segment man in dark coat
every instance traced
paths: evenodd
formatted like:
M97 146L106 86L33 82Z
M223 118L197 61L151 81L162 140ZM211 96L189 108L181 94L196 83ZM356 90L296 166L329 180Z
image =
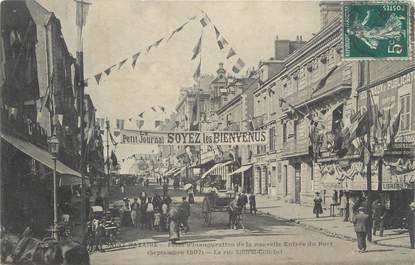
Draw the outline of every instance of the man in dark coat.
M411 249L415 249L415 202L413 202L409 205L410 209L408 217L408 230L410 239Z
M365 213L365 209L364 207L360 207L357 214L353 217L353 222L357 238L357 242L359 251L360 253L365 252L367 247L366 244L366 239L367 233L369 230L368 225L369 227L369 218L368 214Z
M187 233L189 230L188 219L190 215L190 205L188 201L187 202L186 197L182 197L182 203L180 211L181 221L181 225L182 225L184 229L184 233Z
M384 219L386 215L386 210L385 206L382 205L381 201L377 201L375 205L373 207L373 235L376 235L376 232L378 229L381 237L383 236L384 228Z

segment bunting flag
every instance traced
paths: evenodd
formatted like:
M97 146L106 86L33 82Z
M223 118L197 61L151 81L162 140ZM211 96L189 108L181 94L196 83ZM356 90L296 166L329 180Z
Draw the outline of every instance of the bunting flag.
M155 128L156 128L161 125L161 121L160 120L156 120L155 123Z
M129 58L127 58L123 60L119 63L118 70L125 64L128 59Z
M136 123L137 128L140 129L142 128L144 124L144 120L137 120Z
M203 12L204 14L203 18L200 20L201 25L204 27L208 25L210 21L210 20L206 13Z
M165 108L164 107L159 105L158 107L159 107L162 112L165 112Z
M115 168L118 164L117 158L114 151L111 151L111 154L112 166Z
M241 69L242 71L243 67L244 69L245 63L239 58L236 63L232 68L232 71L235 73L239 73Z
M112 66L108 68L104 71L107 76L109 76L110 72L111 74L111 69L117 65L112 65Z
M137 60L140 55L141 52L138 52L132 56L132 68L134 69L136 65Z
M83 0L75 0L77 3L77 12L76 23L81 26L85 25L86 17L90 3L88 3ZM173 31L167 39L168 42L172 38L175 33L179 32L192 20L196 19L196 16L188 18L188 21L187 21ZM153 48L158 47L165 38L164 36L146 48L147 53ZM132 68L134 69L136 65L138 58L142 52L140 51L133 55L132 56ZM126 62L127 62L128 58L119 62L117 70L121 69ZM102 72L95 75L94 76L97 82L98 86L102 76ZM112 72L112 68L118 64L116 64L106 69L104 72L108 75ZM210 20L205 13L202 19L206 24L210 22ZM87 78L85 81L89 79Z
M197 82L199 80L201 73L201 62L199 62L198 66L193 76L193 79Z
M101 81L102 73L98 73L100 74L97 74L94 76L97 83L99 86L100 79Z
M221 35L218 29L217 29L215 25L214 24L214 28L216 35L216 39L219 39L220 35Z
M143 118L143 116L145 112L144 111L139 114L137 115L141 118Z
M180 123L179 121L175 121L176 128L179 127Z
M225 46L229 44L228 43L224 37L222 36L221 35L217 42L220 49L220 50L224 49Z
M117 146L118 143L116 142L111 133L109 133L110 138L112 145Z
M188 117L185 113L185 120L188 121Z
M150 108L155 112L157 112L156 108L154 106L152 107Z
M232 46L229 50L228 55L227 53L226 59L228 59L235 55L236 55L236 53L233 49Z
M178 32L179 32L190 22L188 21L186 22L182 25L173 31L169 37L168 37L167 41L169 41L173 36L175 34Z
M92 4L81 0L76 0L76 25L79 26L85 26L86 24L86 18L88 13L89 7Z
M194 60L201 51L201 46L202 38L202 34L199 39L199 40L196 45L193 49L193 55L191 59L192 60Z

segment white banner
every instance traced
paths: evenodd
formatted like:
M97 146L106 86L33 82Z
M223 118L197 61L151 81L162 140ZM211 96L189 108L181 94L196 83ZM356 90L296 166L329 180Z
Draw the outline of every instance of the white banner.
M135 145L146 144L169 145L241 145L264 144L268 144L268 131L213 131L205 132L193 131L175 132L155 131L121 130L119 138L120 140L120 144L130 144Z

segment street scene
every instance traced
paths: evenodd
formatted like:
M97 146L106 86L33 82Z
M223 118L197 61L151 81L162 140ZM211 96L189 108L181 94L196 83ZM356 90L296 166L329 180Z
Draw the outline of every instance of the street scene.
M200 264L415 264L415 119L414 2L336 1L235 1L207 2L189 1L5 0L0 2L1 169L0 222L1 264L65 265Z

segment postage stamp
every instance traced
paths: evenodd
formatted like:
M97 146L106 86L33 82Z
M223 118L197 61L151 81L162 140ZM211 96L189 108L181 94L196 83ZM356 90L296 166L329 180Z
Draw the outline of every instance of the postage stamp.
M410 53L409 4L406 2L384 3L344 2L343 7L343 58L352 60L375 59L410 59Z

